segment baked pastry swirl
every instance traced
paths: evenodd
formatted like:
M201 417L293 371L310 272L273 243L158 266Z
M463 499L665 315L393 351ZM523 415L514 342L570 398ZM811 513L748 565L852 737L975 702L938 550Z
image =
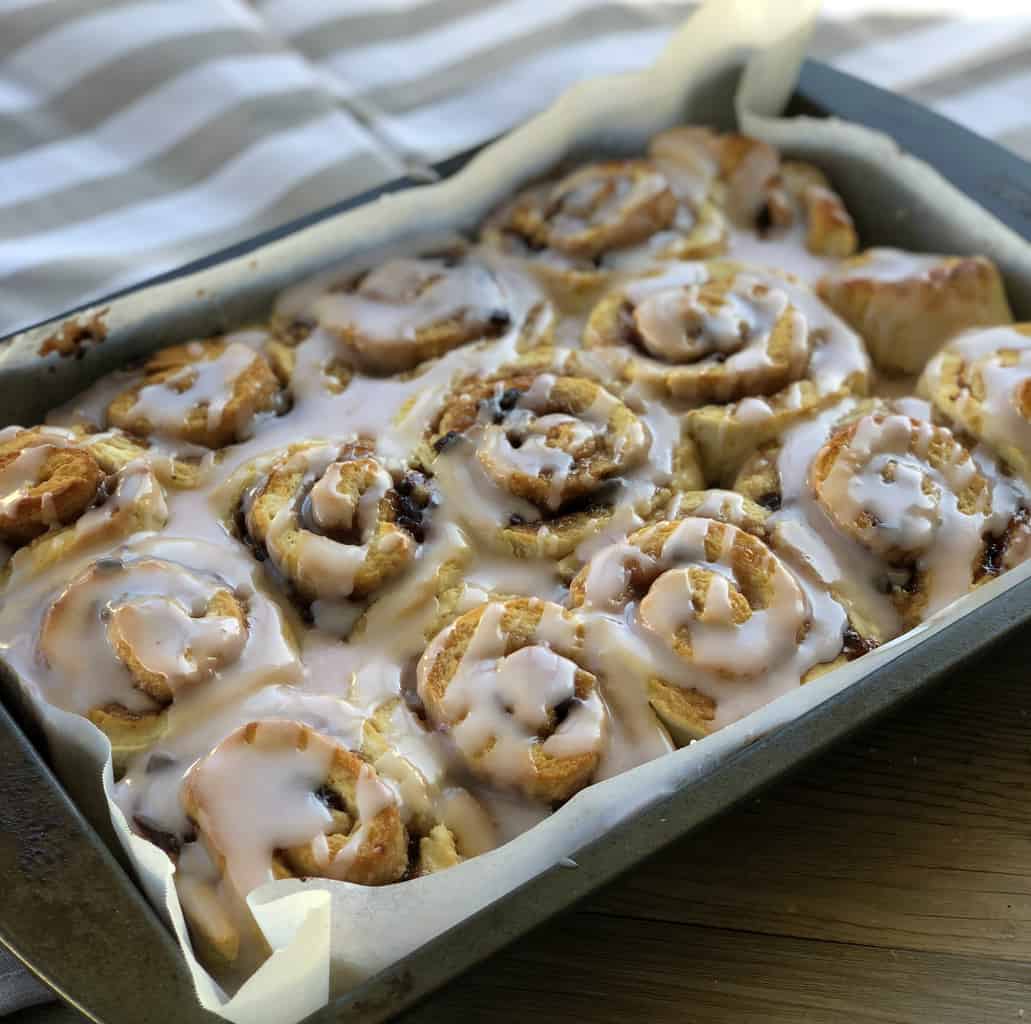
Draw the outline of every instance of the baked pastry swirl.
M525 557L562 558L609 518L620 482L646 460L652 440L643 420L622 401L595 381L585 378L528 373L499 378L471 379L456 386L430 427L425 458L447 507L479 538L502 553ZM649 488L646 501L655 501L655 488Z
M367 597L410 565L425 534L424 516L430 497L418 473L392 474L367 440L343 442L307 442L289 448L243 493L242 526L245 534L303 602Z
M182 804L220 877L218 881L239 917L247 895L266 882L285 877L324 877L366 885L381 885L399 880L408 870L408 839L394 791L380 780L374 768L354 752L308 726L295 721L268 719L246 724L227 737L189 770L182 791ZM225 961L235 961L240 951L240 935L230 916L213 919L194 918L208 925L204 939Z
M584 667L583 636L574 618L558 605L532 598L487 603L461 616L431 643L418 664L418 693L432 722L448 731L471 770L501 785L517 787L534 799L555 802L565 800L591 781L606 743L607 713L596 676Z
M144 449L120 434L85 435L57 428L42 427L25 430L13 427L0 432L0 543L13 551L3 570L8 585L15 585L82 550L118 541L140 532L159 529L167 522L168 511L162 486L148 462Z
M928 365L919 382L919 390L956 429L992 448L1026 483L1031 484L1031 324L1014 325L969 332L951 341Z
M73 443L65 433L39 428L21 430L5 430L0 438L0 541L17 545L26 543L51 529L74 521L96 502L105 474L95 457L86 449Z
M688 407L687 427L698 446L707 479L713 483L728 482L747 454L803 416L851 391L864 391L870 367L860 340L797 281L774 272L727 263L677 264L662 273L642 276L604 298L591 314L584 332L584 347L621 353L623 376L644 382Z
M142 437L161 437L211 448L220 448L248 437L258 416L283 410L284 397L281 384L266 358L254 347L266 339L264 332L241 332L221 338L194 341L160 350L143 365L143 379L115 398L107 408L108 423Z
M1013 564L1026 515L1020 509L1020 501L1005 481L990 478L950 430L893 410L884 404L843 406L801 427L782 444L759 452L745 465L735 487L746 495L777 510L770 521L779 544L797 551L846 604L860 634L878 642L909 629L998 571L1001 563ZM881 605L885 600L893 606L896 620Z
M51 699L85 715L110 738L117 764L136 751L152 744L164 732L167 709L191 688L207 685L222 671L239 662L249 641L251 620L246 602L218 576L158 557L128 556L98 560L73 579L47 608L39 634L39 656L52 680Z
M789 292L726 265L685 264L673 272L640 280L605 298L590 316L583 341L587 348L622 346L635 350L624 369L629 377L662 387L672 398L695 404L733 401L746 396L773 394L802 377L808 366L811 346L804 317L792 304Z
M840 258L853 254L859 242L850 214L822 171L809 163L783 160L775 148L763 141L735 133L720 134L699 126L678 126L655 137L649 150L669 168L681 168L703 186L708 196L736 227L770 238L797 230L806 249L813 255ZM729 242L729 255L734 256L735 240L732 235Z
M407 836L394 792L380 780L374 768L358 755L301 723L274 719L249 723L230 735L190 770L182 794L187 816L197 825L198 834L225 868L241 896L274 877L303 876L331 877L366 885L384 884L399 879L407 870ZM274 834L268 837L239 835L242 816L271 801L276 803L277 813L269 816Z
M145 462L135 462L105 479L95 504L67 527L41 535L28 545L14 553L7 567L7 586L15 586L82 552L98 549L127 540L135 535L162 529L168 521L168 507L163 486Z
M531 187L500 208L486 222L480 232L485 243L524 260L548 284L561 306L575 309L613 274L642 261L709 258L722 252L726 241L722 217L706 199L705 167L668 167L672 162L662 155L655 159L640 159L591 163L559 178Z
M694 515L675 521L655 523L600 551L570 584L570 606L603 618L603 632L588 635L615 660L610 670L634 680L678 743L686 743L704 736L803 682L809 672L840 657L847 620L844 611L826 592L772 551L760 537L730 524Z
M999 272L992 262L983 256L970 257L919 255L888 248L874 248L863 252L826 273L816 284L817 293L865 339L876 366L890 373L918 373L949 338L968 328L1009 323L1013 319Z
M555 322L549 304L517 277L468 252L458 249L444 253L394 259L365 271L342 276L337 272L286 295L276 311L279 336L302 337L317 327L333 336L344 361L364 373L384 375L405 371L462 346L517 335L517 349L527 349L549 341Z

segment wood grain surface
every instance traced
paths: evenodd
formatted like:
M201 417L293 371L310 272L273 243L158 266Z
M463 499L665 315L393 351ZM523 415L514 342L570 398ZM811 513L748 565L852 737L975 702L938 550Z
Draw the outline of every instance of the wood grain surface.
M887 1022L961 1024L1031 1020L1031 635L986 656L960 679L921 698L819 759L797 775L656 856L564 917L547 924L430 998L403 1018L405 1024L442 1021L545 1022L687 1022L691 1024Z

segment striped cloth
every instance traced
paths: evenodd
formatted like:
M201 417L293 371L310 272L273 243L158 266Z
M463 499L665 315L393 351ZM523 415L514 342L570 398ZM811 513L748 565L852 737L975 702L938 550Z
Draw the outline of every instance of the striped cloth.
M681 0L256 0L0 0L0 335L158 273L399 174L407 167L441 158L519 122L579 78L642 66L652 60L692 5ZM1008 13L1002 0L981 0L972 18L964 0L921 3L878 4L876 0L830 0L812 51L846 70L917 98L1031 156L1031 13Z
M0 0L0 335L240 240L482 140L523 120L576 80L649 64L693 5L682 0L244 0ZM846 71L910 96L1031 158L1031 14L1024 0L827 0L811 52ZM0 1014L47 996L0 952Z
M642 66L652 60L692 5L681 0L255 0L0 0L0 335L170 268L395 176L407 167L441 158L521 121L578 78ZM926 103L1031 157L1031 14L1021 0L933 0L829 0L812 52L846 70Z

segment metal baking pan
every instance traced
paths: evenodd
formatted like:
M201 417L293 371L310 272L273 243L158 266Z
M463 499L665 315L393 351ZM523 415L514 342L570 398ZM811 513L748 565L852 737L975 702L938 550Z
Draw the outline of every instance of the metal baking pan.
M138 1021L215 1021L196 1004L189 975L177 947L126 871L124 857L74 807L40 756L38 737L13 685L0 687L0 771L0 941L78 1011L105 1024L125 1019L128 1006ZM1027 579L869 674L799 718L732 755L706 775L640 812L576 854L577 870L554 866L309 1017L309 1024L380 1021L386 1019L645 858L915 693L956 674L992 645L1025 641L1031 628L1031 579ZM804 66L788 113L841 117L886 132L1023 237L1031 240L1031 164L921 107L810 60ZM407 177L321 211L103 301L115 318L131 322L153 285L209 269L388 192L420 183ZM179 339L196 324L230 323L255 313L255 297L226 294L215 300L201 289L192 308L140 336L138 351ZM41 391L57 398L76 389L74 360L63 360L58 372L46 375L17 365L0 379L5 392L0 421L17 422L20 408L39 407ZM453 173L472 157L471 151L436 167L441 176ZM33 1020L67 1021L68 1012L59 1006L34 1014ZM1031 310L1017 304L1018 318L1031 319ZM866 240L890 244L894 239L867 234ZM108 370L101 355L94 374Z

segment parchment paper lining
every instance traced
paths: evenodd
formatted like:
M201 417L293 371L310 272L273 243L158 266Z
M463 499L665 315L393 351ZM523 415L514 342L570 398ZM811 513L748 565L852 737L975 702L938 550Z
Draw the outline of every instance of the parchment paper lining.
M451 180L381 200L260 250L260 264L273 267L289 253L291 279L301 270L413 235L472 226L505 194L573 152L639 150L653 133L679 121L700 121L726 126L732 114L732 87L747 53L762 48L741 80L736 109L743 129L826 168L858 217L866 239L930 250L986 253L1003 266L1016 309L1031 311L1031 253L1027 244L917 160L901 156L891 139L852 124L807 120L786 121L775 118L794 85L814 11L812 3L767 5L760 0L715 1L691 18L650 71L586 83L570 91L546 113L489 148ZM273 882L252 893L249 902L276 952L229 1000L191 953L168 859L157 848L131 834L111 796L113 781L108 741L86 720L46 705L39 709L59 773L94 822L110 817L151 901L164 911L184 947L202 1005L230 1020L255 1024L291 1024L532 877L601 836L616 822L711 771L733 752L811 708L1031 575L1030 563L961 600L945 614L867 656L784 697L705 740L582 791L550 818L505 846L440 874L379 889L320 880ZM243 259L202 274L207 295L238 289ZM0 357L0 369L32 364L37 332L28 332ZM161 288L160 303L169 308L196 300L196 277ZM97 375L126 353L114 344L97 364ZM215 311L245 316L245 304L238 302ZM133 320L133 299L118 311L127 324Z

